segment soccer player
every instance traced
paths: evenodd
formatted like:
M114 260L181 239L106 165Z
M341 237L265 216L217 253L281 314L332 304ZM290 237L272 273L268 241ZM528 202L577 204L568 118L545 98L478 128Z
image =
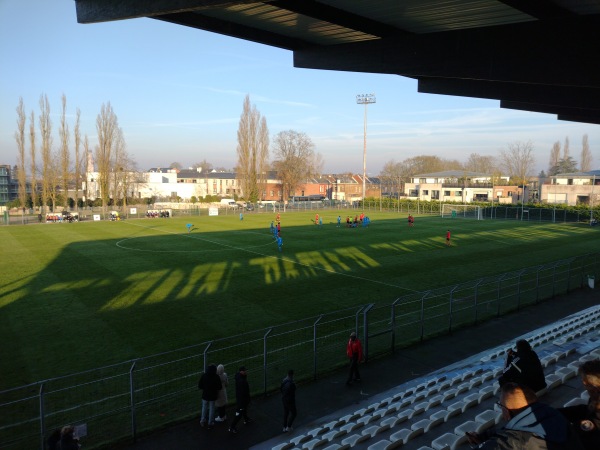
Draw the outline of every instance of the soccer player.
M449 229L448 229L446 233L446 245L448 246L452 245L450 243L451 236L451 233Z
M187 230L188 228L188 233L191 233L191 231L194 225L190 223L188 223L187 225L186 223Z
M315 217L315 222L314 220L315 225L318 225L319 223L319 214L317 213Z
M276 240L278 247L278 249L281 253L282 249L282 238L279 234Z
M338 215L337 220L337 227L340 227L341 225L341 217L342 216Z
M240 221L243 221L243 214L244 213L240 212L239 217Z

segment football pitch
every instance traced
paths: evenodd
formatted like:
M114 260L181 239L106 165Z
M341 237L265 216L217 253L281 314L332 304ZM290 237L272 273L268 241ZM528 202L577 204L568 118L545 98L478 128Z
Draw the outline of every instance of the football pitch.
M596 251L600 243L600 229L583 224L561 224L442 218L438 216L416 216L414 227L408 228L406 214L370 212L370 227L345 228L346 211L342 211L342 227L337 227L337 211L321 211L323 226L314 225L314 212L281 213L282 252L278 248L269 227L276 214L246 214L242 222L237 215L186 217L0 227L2 247L0 294L0 353L3 363L0 390L237 334L367 303L388 304L403 295L472 280ZM445 245L446 230L451 230L451 247Z

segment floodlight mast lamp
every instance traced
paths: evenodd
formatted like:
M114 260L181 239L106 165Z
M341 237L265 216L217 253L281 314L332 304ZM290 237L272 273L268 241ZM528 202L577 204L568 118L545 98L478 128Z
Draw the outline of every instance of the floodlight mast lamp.
M364 135L363 158L363 176L362 199L362 206L364 210L365 195L366 189L366 149L367 123L367 105L369 104L376 103L376 99L375 94L371 93L372 94L360 94L356 96L357 104L364 104Z

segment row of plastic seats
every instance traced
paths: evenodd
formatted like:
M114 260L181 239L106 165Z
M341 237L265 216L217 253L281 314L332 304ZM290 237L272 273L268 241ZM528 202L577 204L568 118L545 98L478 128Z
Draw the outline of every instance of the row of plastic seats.
M341 439L341 445L352 447L417 416L445 402L460 397L462 394L470 394L435 413L429 419L422 419L411 426L410 432L404 431L394 436L395 442L399 439L403 441L418 435L480 403L495 394L498 388L490 384L482 387L483 383L494 379L497 371L484 372L480 367L475 369L464 371L448 380L445 376L431 379L372 405L356 411L292 439L287 443L276 446L274 450L284 450L297 445L307 449L319 448L329 442ZM452 388L453 384L463 380L469 380ZM441 390L444 394L428 396ZM474 393L468 393L476 387L481 387ZM372 423L381 419L379 423ZM476 373L481 375L473 377Z
M344 448L352 448L425 412L463 394L464 398L434 413L428 418L419 420L407 428L391 433L390 439L385 439L374 444L368 448L395 448L392 445L407 441L462 413L497 393L499 387L493 383L503 368L498 367L485 371L482 367L464 369L446 375L434 376L416 385L374 404L315 429L304 435L298 436L283 444L276 446L273 450L282 450L295 447L312 450L330 444L325 450L340 450ZM576 374L576 366L566 366L558 369L549 376L549 388L555 388L557 379L559 385ZM576 351L571 349L566 351L556 351L549 355L547 366ZM476 393L469 391L480 386ZM331 442L341 439L341 443Z
M302 435L295 437L286 443L273 447L274 450L283 450L295 447L310 450L323 447L329 443L334 447L340 444L344 448L352 448L419 415L424 413L430 409L441 404L441 395L428 401L415 404L412 408L407 408L400 402L387 405L387 409L376 412L374 405L358 410L355 414L346 416ZM490 385L482 388L476 393L471 394L434 413L430 417L421 419L410 425L410 428L398 430L390 436L391 442L405 442L419 435L427 432L434 427L450 419L463 413L468 409L477 405L487 398L492 397L497 389ZM331 442L335 440L341 441L341 444Z
M500 411L486 410L476 415L474 419L463 422L455 428L453 433L445 433L432 441L432 447L421 447L421 449L431 448L433 450L453 449L466 442L465 432L470 431L482 432L500 422L501 416ZM409 441L429 431L433 426L424 427L420 422L415 423L410 429L407 428L390 435L389 439L383 439L369 446L367 450L390 450L405 445ZM436 425L442 423L438 422Z

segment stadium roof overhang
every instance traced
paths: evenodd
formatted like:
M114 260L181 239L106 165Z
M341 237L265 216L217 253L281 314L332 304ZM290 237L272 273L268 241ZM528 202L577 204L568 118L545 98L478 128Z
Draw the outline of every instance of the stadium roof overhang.
M227 0L76 0L78 22L87 23L147 17L239 38L293 51L294 67L346 71L394 74L417 79L419 92L501 100L500 107L554 114L562 120L600 124L600 2L593 0L277 0L270 1Z

